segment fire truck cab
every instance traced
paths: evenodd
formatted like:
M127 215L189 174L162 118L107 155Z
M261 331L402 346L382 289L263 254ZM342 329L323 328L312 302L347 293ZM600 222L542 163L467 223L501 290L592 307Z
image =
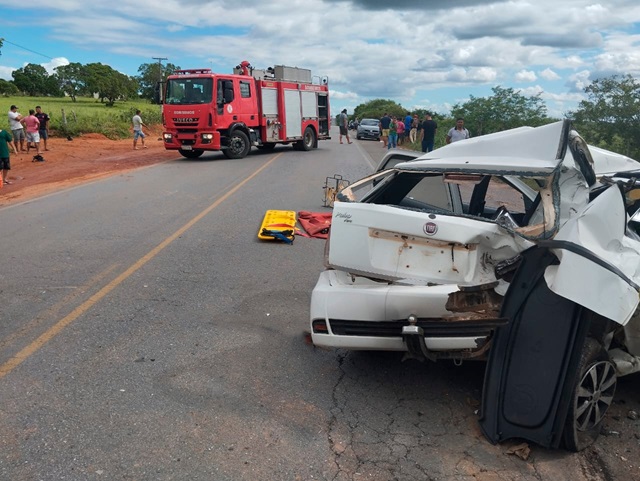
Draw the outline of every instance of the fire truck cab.
M292 144L295 149L307 151L317 147L318 139L329 139L329 93L326 79L312 80L311 71L294 67L276 66L266 70L253 69L248 62L244 61L234 69L234 74L219 74L207 69L178 70L167 78L163 105L164 145L167 150L177 150L184 157L197 158L205 151L221 150L226 157L236 159L245 157L253 146L262 149L271 149L277 144Z

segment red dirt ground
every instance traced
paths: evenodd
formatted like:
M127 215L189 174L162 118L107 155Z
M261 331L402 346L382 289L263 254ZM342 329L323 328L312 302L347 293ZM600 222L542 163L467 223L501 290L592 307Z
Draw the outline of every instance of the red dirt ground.
M42 151L45 162L31 162L36 151L31 149L29 154L22 152L10 156L11 167L7 179L13 184L6 184L0 190L0 207L24 201L84 182L115 174L124 171L162 162L180 156L176 151L166 151L161 140L161 125L150 129L146 138L147 149L142 149L140 141L138 143L139 150L133 150L132 139L120 140L110 140L100 134L86 134L73 138L71 142L64 138L49 138L48 145L49 151Z

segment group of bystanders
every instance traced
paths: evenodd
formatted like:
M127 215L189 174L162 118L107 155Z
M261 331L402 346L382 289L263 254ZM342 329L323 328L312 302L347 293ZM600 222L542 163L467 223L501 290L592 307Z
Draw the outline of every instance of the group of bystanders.
M15 155L20 151L28 153L31 148L35 148L37 156L41 156L40 142L42 138L44 146L44 150L49 150L47 144L49 123L50 117L38 106L29 110L29 115L25 117L20 114L16 105L11 105L8 115L9 124L11 132L0 129L0 169L2 172L0 185L13 183L8 178L8 172L11 168L10 163L10 149Z

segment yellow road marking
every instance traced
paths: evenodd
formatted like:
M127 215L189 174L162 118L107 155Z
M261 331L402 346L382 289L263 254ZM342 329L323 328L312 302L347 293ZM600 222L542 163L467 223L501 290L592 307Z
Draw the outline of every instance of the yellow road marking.
M91 308L95 304L102 299L129 277L157 255L165 248L247 183L274 162L282 153L275 156L252 174L246 178L209 206L140 259L83 303L11 358L0 366L0 379L8 374L62 331L66 327Z

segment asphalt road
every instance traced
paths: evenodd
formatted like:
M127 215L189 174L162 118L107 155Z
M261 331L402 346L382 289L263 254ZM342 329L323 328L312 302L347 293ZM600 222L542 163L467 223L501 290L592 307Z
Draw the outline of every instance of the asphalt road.
M340 145L335 137L312 152L297 152L286 146L233 161L213 153L194 161L179 159L100 181L0 210L3 251L0 283L0 480L408 480L607 479L585 456L535 448L527 461L507 452L516 442L493 446L480 433L477 421L484 365L404 362L398 353L358 353L318 350L305 343L310 293L323 266L323 241L298 237L291 246L256 239L266 209L329 211L322 206L325 178L337 174L354 181L370 172L384 153L380 143L363 141Z

